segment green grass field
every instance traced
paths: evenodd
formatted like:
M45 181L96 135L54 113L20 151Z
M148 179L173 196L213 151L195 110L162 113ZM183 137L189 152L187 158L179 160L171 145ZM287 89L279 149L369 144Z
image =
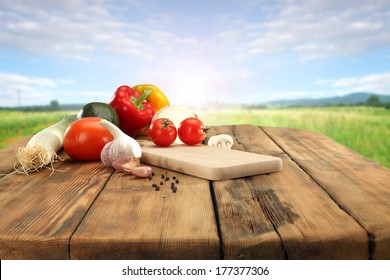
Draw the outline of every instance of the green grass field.
M28 135L30 135L38 132L46 127L59 121L65 116L73 114L69 112L30 112L10 111L6 111L0 110L0 149L11 143L16 140Z
M382 108L350 107L322 107L320 108L297 108L254 110L235 110L213 111L203 111L197 112L200 118L209 126L217 125L240 124L251 124L256 125L300 128L321 133L347 146L365 156L385 166L390 168L390 110L386 110ZM24 136L32 134L37 132L51 124L57 122L67 115L73 114L76 112L55 112L51 113L47 112L28 112L0 111L0 148L1 148Z
M204 120L207 125L248 124L267 126L285 127L300 128L321 133L373 160L387 167L390 167L390 111L383 108L349 107L321 107L319 108L287 108L260 110L241 110L200 112L199 117Z

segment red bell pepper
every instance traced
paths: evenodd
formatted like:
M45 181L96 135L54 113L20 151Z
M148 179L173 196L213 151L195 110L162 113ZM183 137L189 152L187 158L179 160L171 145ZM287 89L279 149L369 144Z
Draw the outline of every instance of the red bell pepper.
M135 136L141 129L149 126L155 113L152 104L145 99L153 92L150 90L146 90L141 94L134 89L126 85L123 85L118 88L109 104L109 105L113 107L117 113L119 118L119 128L125 133L130 136Z

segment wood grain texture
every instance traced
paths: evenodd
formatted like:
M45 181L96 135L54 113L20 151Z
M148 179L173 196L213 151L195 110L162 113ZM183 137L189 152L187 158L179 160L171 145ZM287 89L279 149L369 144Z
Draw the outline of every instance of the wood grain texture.
M161 167L167 169L210 180L224 180L228 179L239 178L266 173L275 172L282 170L282 162L280 158L266 155L235 150L230 150L202 145L197 145L191 146L182 144L174 145L167 147L158 147L150 141L142 141L142 153L141 162Z
M17 159L16 154L16 150L20 147L24 146L29 140L33 136L29 136L18 140L9 145L2 149L0 149L0 178L4 176L10 172L14 170L14 164L16 163Z
M226 127L215 128L213 133L223 133L234 134L237 144L234 148L247 150L253 152L268 153L282 157L284 166L283 171L266 175L253 176L243 179L222 181L213 183L216 200L216 206L220 223L225 258L232 259L365 259L369 257L367 233L353 218L346 213L304 172L276 145L272 142L260 128L256 129L250 126L233 126L231 130Z
M51 170L46 169L28 176L14 173L0 179L0 259L69 259L69 239L76 228L111 174L112 170L98 162L86 164L68 160L58 162L54 167L64 172L57 171L51 174ZM67 158L63 153L62 157Z
M213 127L209 135L224 133L232 135L235 140L234 149L280 157L283 161L283 171L231 180L210 181L155 167L156 176L163 174L179 177L178 191L174 194L166 182L158 192L150 185L161 181L156 177L151 181L113 172L112 168L105 167L99 162L82 162L72 161L61 151L64 162L57 162L54 167L64 172L46 170L26 176L12 173L16 148L27 142L26 138L0 151L0 168L6 175L0 175L0 259L219 259L325 259L390 259L390 171L324 136L314 133L296 129L260 127L246 125Z
M320 187L324 189L341 208L350 215L368 232L370 239L370 258L377 259L390 259L390 170L368 159L338 143L322 135L298 129L272 128L264 128L265 131L303 170L313 178Z
M71 259L220 259L220 252L218 235L212 200L208 181L178 173L164 170L154 167L155 176L151 183L148 179L136 179L131 176L117 173L111 179L71 239L70 250ZM151 186L153 182L159 183L162 172L171 178L157 191ZM174 175L179 179L178 189L176 193L171 192L170 184Z

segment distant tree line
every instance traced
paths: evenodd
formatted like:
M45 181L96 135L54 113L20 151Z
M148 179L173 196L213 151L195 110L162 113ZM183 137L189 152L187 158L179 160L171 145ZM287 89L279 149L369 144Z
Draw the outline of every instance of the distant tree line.
M0 110L6 110L32 112L51 112L65 110L70 110L68 111L75 110L79 110L83 105L79 104L61 105L60 104L58 100L53 100L47 105L35 105L27 106L7 107L0 107Z
M375 95L371 95L366 101L364 105L368 106L369 107L385 107L386 109L390 109L390 102L383 103L381 102L379 97Z
M380 98L376 95L372 95L365 100L365 101L353 103L327 103L319 105L287 105L286 107L292 108L295 107L350 107L356 106L377 107L382 107L386 109L390 110L390 102L381 102ZM244 105L243 108L248 109L256 109L258 110L271 108L268 104L257 103L257 104L254 103L250 105Z
M13 110L31 112L51 111L57 111L61 110L58 100L54 100L50 101L49 105L35 105L27 106L7 107L0 107L1 110Z
M342 103L336 104L327 104L323 106L337 106L341 107L345 106L357 106L376 107L383 107L386 109L390 109L390 102L381 102L380 98L379 97L375 95L371 95L371 96L367 98L367 100L363 102L359 102L351 104L346 104Z

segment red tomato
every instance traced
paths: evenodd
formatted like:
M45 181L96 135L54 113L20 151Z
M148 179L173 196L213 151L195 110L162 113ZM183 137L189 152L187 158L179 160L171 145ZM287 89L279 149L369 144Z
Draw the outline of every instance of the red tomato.
M200 143L205 139L206 135L206 129L202 121L197 118L193 117L185 119L181 122L178 129L178 133L180 140L184 143L188 145L196 145Z
M171 145L175 140L177 136L177 130L173 122L166 118L159 118L161 119L156 119L151 125L150 127L149 134L152 140L155 144L159 146L164 147Z
M70 125L66 131L64 136L63 147L65 151L72 159L79 160L100 160L100 154L105 144L113 140L113 136L109 133L107 129L98 123L102 118L92 117L80 118L82 119L77 120Z

